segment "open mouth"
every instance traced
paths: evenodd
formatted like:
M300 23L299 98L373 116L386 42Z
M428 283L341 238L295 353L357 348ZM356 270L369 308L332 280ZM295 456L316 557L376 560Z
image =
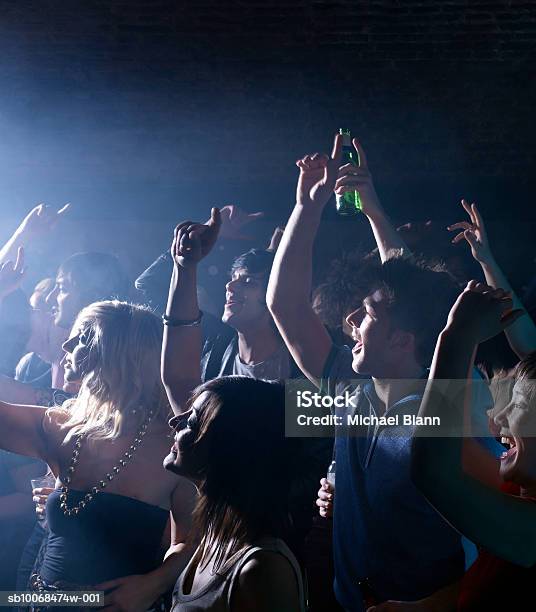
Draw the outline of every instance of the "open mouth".
M502 435L501 438L501 443L505 445L509 446L508 450L502 453L501 460L510 459L508 458L514 457L517 453L517 446L514 438L510 436L506 436Z
M511 448L514 448L516 445L515 439L513 437L505 435L501 435L501 443L505 445L507 445Z

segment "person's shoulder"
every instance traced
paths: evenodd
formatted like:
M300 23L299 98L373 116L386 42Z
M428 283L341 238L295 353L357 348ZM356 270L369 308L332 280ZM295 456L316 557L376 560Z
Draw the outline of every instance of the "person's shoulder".
M233 600L234 608L238 612L254 609L267 612L276 609L281 612L297 612L302 609L300 603L300 592L295 569L288 558L277 551L262 549L253 553L248 559L240 571L238 583L239 587L236 592Z
M22 356L16 367L15 374L15 380L25 383L41 384L41 386L45 385L50 377L51 368L49 364L41 359L35 352L31 352Z

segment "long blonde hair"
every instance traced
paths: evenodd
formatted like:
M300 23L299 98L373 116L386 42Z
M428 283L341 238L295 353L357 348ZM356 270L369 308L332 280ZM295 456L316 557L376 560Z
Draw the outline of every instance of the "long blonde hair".
M79 314L73 326L73 333L84 332L88 338L88 365L91 369L84 375L78 395L64 403L63 407L71 414L63 426L69 429L66 442L73 436L83 434L94 439L116 439L129 426L139 426L151 409L155 418L166 416L168 406L160 377L160 356L162 337L162 329L159 319L147 307L114 300L93 303L83 309Z

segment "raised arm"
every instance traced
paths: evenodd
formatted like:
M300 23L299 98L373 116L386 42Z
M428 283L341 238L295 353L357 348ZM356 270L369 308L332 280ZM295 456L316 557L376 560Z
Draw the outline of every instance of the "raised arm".
M15 254L15 258L13 261L7 260L0 264L0 315L1 313L1 303L4 298L16 290L20 285L24 277L25 272L24 265L24 250L22 247L18 247Z
M14 404L21 404L47 406L51 404L53 395L53 389L41 389L35 388L30 384L19 381L5 375L0 375L0 398L6 402ZM24 251L22 247L18 247L15 263L8 261L0 264L0 317L5 316L2 311L3 301L8 295L16 290L20 284L24 276ZM49 340L55 339L60 347L63 340L59 341L64 335L64 330L55 326L49 335ZM51 342L48 346L52 346Z
M197 300L197 266L200 260L208 254L216 241L220 225L219 209L213 208L211 214L211 219L205 224L196 224L186 221L176 227L171 252L173 259L173 268L166 311L164 318L164 328L161 363L162 380L174 413L182 412L190 393L201 381L200 367L202 332L199 324L201 315Z
M464 402L468 397L468 376L472 365L477 344L495 335L513 323L522 314L519 310L511 311L512 299L508 293L471 281L452 308L447 325L438 339L426 392L419 413L420 417L439 416L442 428L452 428L450 437L438 437L431 427L418 426L413 443L412 472L414 481L432 504L453 526L470 539L502 558L527 567L536 564L536 509L534 505L485 485L469 476L463 469L463 452Z
M316 154L299 159L296 163L300 170L297 187L296 204L287 223L275 255L267 290L267 305L285 342L295 361L303 372L313 383L317 384L322 375L323 369L331 348L331 340L321 321L312 309L310 298L312 279L312 261L313 245L323 210L333 192L341 157L341 137L336 135L331 156Z
M395 228L386 214L378 198L369 169L366 155L358 140L354 138L353 143L359 158L359 167L352 164L346 164L339 169L339 177L335 185L335 194L342 195L348 191L358 190L362 204L362 211L366 216L371 226L382 262L386 261L393 253L398 252L409 255L409 250L400 233Z
M20 224L13 234L6 243L0 250L0 264L10 260L14 261L17 256L17 251L20 247L27 248L35 238L44 233L50 232L56 224L63 216L69 208L71 204L67 204L58 210L52 207L41 204L32 209Z
M514 308L522 310L523 314L510 326L504 331L512 350L523 360L527 355L536 350L536 326L510 285L507 278L496 261L492 252L483 219L475 203L470 205L463 199L461 204L469 216L470 221L464 221L456 223L448 227L448 231L461 230L454 238L452 242L455 244L465 239L470 246L472 255L482 268L487 284L495 288L501 288L511 293Z

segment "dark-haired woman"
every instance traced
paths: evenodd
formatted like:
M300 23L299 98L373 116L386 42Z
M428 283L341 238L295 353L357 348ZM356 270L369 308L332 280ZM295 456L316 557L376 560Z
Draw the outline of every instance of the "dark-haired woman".
M191 392L200 380L200 316L195 291L182 291L178 288L195 287L196 262L214 245L219 225L219 212L214 208L210 221L204 225L183 223L176 228L172 249L174 267L165 321L162 363L162 374L170 402L176 415L171 424L175 431L175 442L164 464L168 469L188 478L197 484L201 496L194 512L194 521L203 538L191 561L178 580L174 593L174 612L183 612L209 610L215 612L298 612L305 609L300 567L283 539L289 530L288 494L293 480L293 471L300 461L296 440L284 436L284 388L279 385L242 377L227 377L208 382Z

